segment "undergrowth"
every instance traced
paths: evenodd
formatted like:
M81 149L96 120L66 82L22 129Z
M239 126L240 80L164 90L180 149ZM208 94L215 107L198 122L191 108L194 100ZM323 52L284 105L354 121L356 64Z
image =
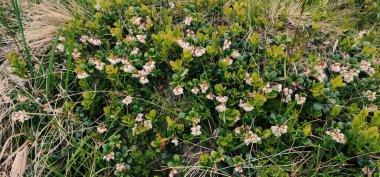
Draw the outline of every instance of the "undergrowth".
M21 173L29 176L253 176L343 176L378 175L380 142L379 134L380 116L378 95L380 91L379 26L379 4L375 1L283 1L226 1L222 0L164 1L131 1L127 0L65 1L63 7L69 7L75 1L76 7L71 10L73 17L57 28L55 38L50 36L50 51L39 54L50 57L40 58L39 62L30 60L26 38L21 36L24 53L11 52L6 55L13 74L28 79L28 84L17 87L8 94L10 100L4 103L12 113L0 120L12 122L17 138L11 137L12 146L2 146L9 152L25 152L29 163ZM19 31L23 33L21 14L13 0L16 18L13 22L2 16L2 26L9 31ZM9 167L11 154L0 167Z

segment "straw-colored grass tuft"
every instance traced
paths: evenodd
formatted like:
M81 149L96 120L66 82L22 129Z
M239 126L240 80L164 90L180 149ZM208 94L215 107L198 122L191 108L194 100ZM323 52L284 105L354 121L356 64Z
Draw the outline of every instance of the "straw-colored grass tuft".
M61 3L59 0L54 0L55 2L45 0L38 4L31 4L26 1L20 2L20 9L27 9L27 11L22 11L23 20L23 24L25 29L25 37L27 41L29 46L33 52L38 54L45 53L51 46L52 42L59 27L67 21L73 18L72 14L66 5Z

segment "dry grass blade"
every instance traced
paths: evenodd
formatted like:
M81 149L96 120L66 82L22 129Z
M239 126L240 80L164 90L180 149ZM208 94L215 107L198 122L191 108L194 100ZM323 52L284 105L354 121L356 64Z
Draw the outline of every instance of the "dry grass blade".
M15 154L15 158L13 162L10 174L10 177L19 177L23 176L24 173L26 169L27 159L28 149L29 149L27 144L25 143L20 151L19 151Z
M40 4L31 4L26 1L20 2L20 8L25 9L29 9L23 13L24 18L23 22L25 27L25 37L31 49L36 53L40 54L46 52L50 47L57 31L62 24L69 20L73 18L72 14L68 8L58 0L50 1L43 0Z

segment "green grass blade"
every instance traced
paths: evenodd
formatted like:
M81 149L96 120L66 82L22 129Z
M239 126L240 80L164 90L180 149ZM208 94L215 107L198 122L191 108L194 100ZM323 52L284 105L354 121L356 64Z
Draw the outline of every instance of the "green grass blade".
M71 65L73 57L72 53L73 53L74 46L75 34L76 30L76 26L77 18L75 17L74 21L74 25L72 31L71 30L70 42L68 58L67 62L66 71L67 69L66 74L65 83L64 87L65 97L67 96L67 92L69 80L69 76L71 71Z
M20 15L19 10L18 4L17 0L11 0L14 11L15 16L16 16L19 28L21 34L21 38L24 48L26 52L28 65L29 68L31 73L31 76L33 79L34 75L33 66L29 49L28 49L26 41L24 34L24 31Z
M52 48L50 52L50 58L48 68L46 82L46 88L47 98L49 99L51 96L51 83L53 78L52 75L53 69L55 58L55 53L56 47L58 43L59 38L61 30L62 29L59 29L56 35Z

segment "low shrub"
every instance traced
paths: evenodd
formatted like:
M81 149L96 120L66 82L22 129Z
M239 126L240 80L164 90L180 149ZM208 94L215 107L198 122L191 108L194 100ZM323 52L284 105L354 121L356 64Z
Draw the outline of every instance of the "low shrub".
M55 68L52 78L52 87L45 91L53 94L54 105L47 99L20 102L12 118L37 131L40 127L33 127L34 123L53 124L58 127L67 124L76 131L66 131L72 141L72 147L50 157L48 161L54 174L83 175L83 171L96 170L98 176L112 173L117 176L189 175L252 176L329 175L371 173L375 170L380 148L379 128L380 122L379 99L377 95L380 91L380 65L378 45L369 43L355 36L354 30L332 41L325 33L311 27L293 34L294 28L288 26L285 18L273 24L263 14L256 11L259 7L249 1L203 1L162 3L158 1L141 2L113 0L85 3L89 14L77 12L76 18L64 27L56 49ZM41 120L26 115L24 111L29 112L39 111L55 116ZM78 155L66 163L61 160L67 154ZM25 71L25 64L14 62L13 66L24 66L16 71ZM30 132L30 139L37 137ZM67 73L69 85L65 85Z

